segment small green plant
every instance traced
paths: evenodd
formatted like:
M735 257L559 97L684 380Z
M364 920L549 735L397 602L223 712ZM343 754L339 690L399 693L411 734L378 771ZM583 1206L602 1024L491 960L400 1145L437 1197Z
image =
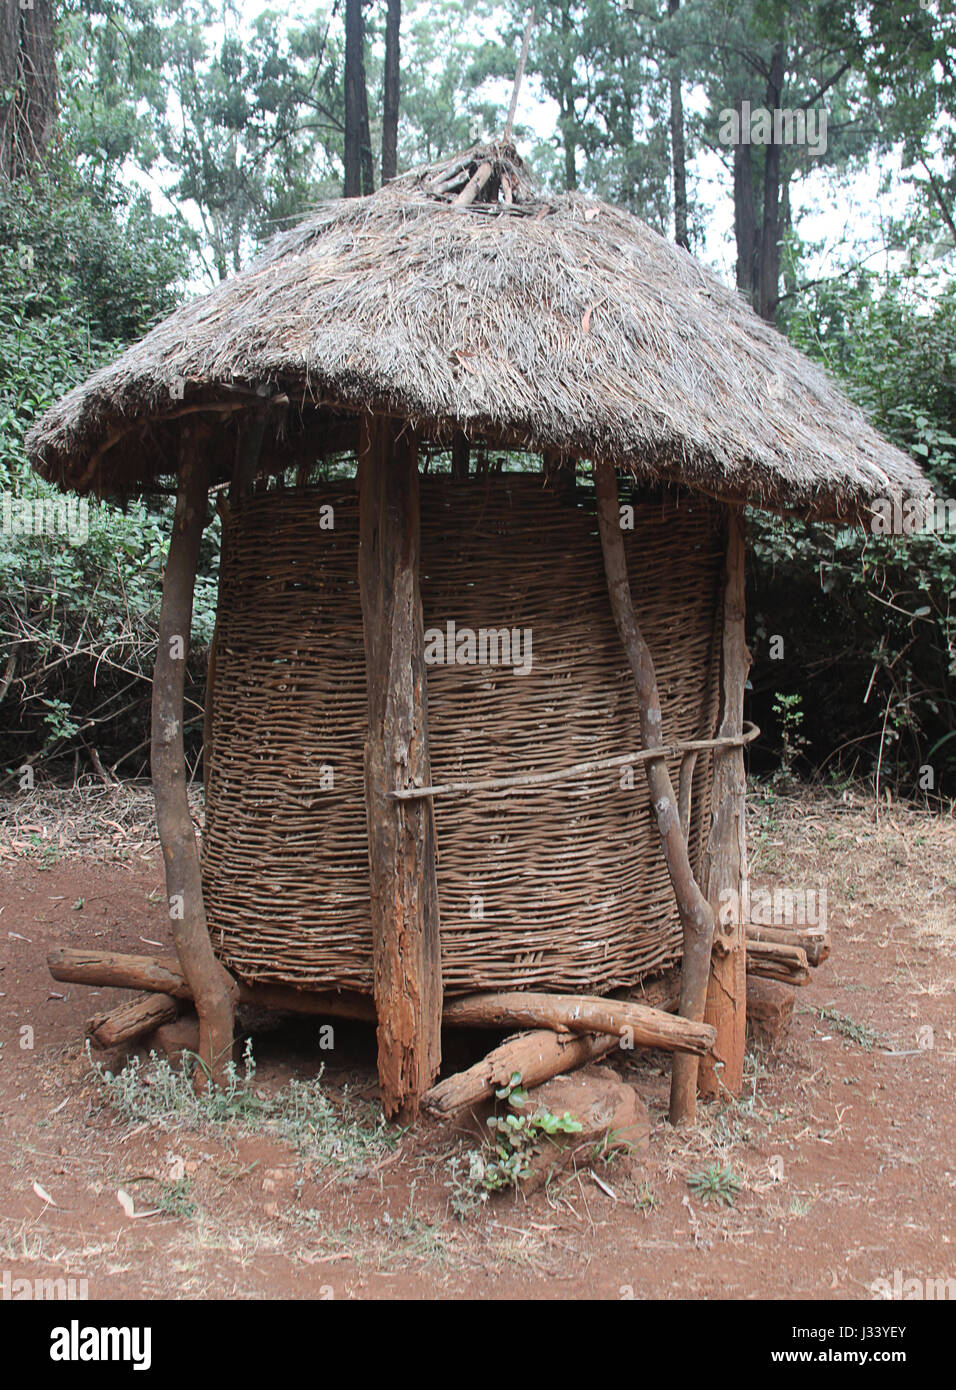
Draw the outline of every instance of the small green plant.
M28 857L37 860L37 870L46 871L52 869L61 856L59 847L46 841L39 835L32 832L28 837L29 847L26 852Z
M780 764L773 781L788 784L794 780L794 765L797 759L804 751L807 742L801 731L804 717L802 706L802 698L799 693L785 694L779 692L775 695L772 712L780 718L781 738Z
M696 1197L703 1202L714 1201L726 1206L733 1206L741 1186L739 1179L733 1174L729 1166L720 1167L714 1163L706 1168L688 1176L687 1181L688 1186Z
M159 1190L152 1199L155 1206L165 1214L182 1219L188 1219L197 1213L198 1206L193 1197L191 1181L187 1176L171 1182L162 1184Z
M293 1146L306 1157L321 1163L352 1167L393 1148L397 1137L387 1129L381 1111L356 1106L346 1094L340 1104L334 1104L322 1084L322 1074L304 1081L293 1077L282 1089L270 1094L256 1087L256 1066L250 1041L246 1041L242 1069L230 1062L224 1085L219 1086L210 1079L200 1094L195 1089L192 1078L198 1058L185 1052L177 1070L164 1058L152 1052L146 1064L134 1057L115 1075L93 1058L87 1045L87 1057L108 1101L127 1121L151 1122L165 1129L233 1128L246 1132L264 1132Z
M558 1135L579 1133L583 1125L568 1112L559 1117L546 1109L531 1109L528 1093L521 1084L521 1073L515 1072L506 1086L495 1091L496 1102L505 1102L504 1114L496 1104L496 1112L487 1120L493 1156L482 1150L471 1150L452 1162L451 1201L452 1209L461 1219L470 1214L492 1193L516 1187L531 1172L531 1160L541 1150L542 1142ZM467 1176L462 1172L465 1161L468 1165Z

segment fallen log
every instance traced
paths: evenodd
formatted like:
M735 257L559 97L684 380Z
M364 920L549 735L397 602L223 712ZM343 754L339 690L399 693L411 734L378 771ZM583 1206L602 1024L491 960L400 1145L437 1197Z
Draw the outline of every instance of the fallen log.
M98 1013L88 1021L87 1033L93 1046L103 1049L111 1048L134 1040L177 1018L183 1006L181 1000L168 994L159 992L142 996L135 1000L126 1002L110 1011Z
M750 943L769 943L800 948L804 950L809 966L816 968L829 957L831 947L830 934L826 928L820 926L802 927L781 927L765 926L746 923L746 933L749 951Z
M806 952L800 947L778 944L774 942L752 941L748 939L746 954L746 974L779 981L795 986L805 985L811 978Z
M605 1033L625 1042L627 1046L642 1046L702 1056L712 1053L717 1033L713 1027L634 1002L601 998L593 996L559 995L514 991L470 995L446 1004L443 1015L443 1023L476 1027L545 1027L556 1032L568 1031L582 1034Z
M507 1040L470 1068L438 1082L422 1097L422 1106L434 1114L449 1116L492 1097L495 1090L507 1085L515 1073L520 1073L523 1086L532 1088L561 1073L573 1070L603 1057L619 1045L619 1040L607 1034L575 1036L540 1029L520 1034Z

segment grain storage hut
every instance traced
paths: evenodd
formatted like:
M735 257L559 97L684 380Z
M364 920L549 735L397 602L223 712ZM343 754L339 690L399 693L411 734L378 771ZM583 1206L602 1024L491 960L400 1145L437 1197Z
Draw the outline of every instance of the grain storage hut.
M215 1073L230 1053L237 998L377 1018L382 1096L388 1113L412 1116L440 1067L441 1020L543 1026L573 1061L606 1049L625 1017L640 1040L675 1048L672 1115L692 1113L698 1072L713 1090L715 1052L730 1090L738 1085L743 1046L743 928L713 912L746 874L743 792L743 693L749 659L744 638L744 504L826 520L859 519L875 496L922 492L920 473L732 290L629 214L580 194L539 195L511 146L499 144L403 176L369 198L331 202L273 242L254 266L187 305L53 407L28 438L34 467L66 490L118 497L176 485L179 500L165 577L153 702L152 767L179 969L200 1016L202 1056ZM183 752L183 672L198 548L213 489L222 520L221 579L205 716L207 815L201 852L188 817ZM633 1004L642 982L681 962L679 1016Z

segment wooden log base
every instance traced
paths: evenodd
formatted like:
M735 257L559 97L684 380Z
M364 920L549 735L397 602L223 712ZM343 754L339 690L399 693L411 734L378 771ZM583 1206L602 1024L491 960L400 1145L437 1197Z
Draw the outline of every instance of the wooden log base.
M714 1029L672 1015L666 1011L676 1005L679 983L672 972L640 992L640 1002L584 996L513 992L492 992L446 1001L441 1019L444 1025L497 1028L540 1026L559 1033L606 1033L612 1045L647 1046L706 1055L713 1049ZM191 1000L191 993L176 959L58 947L47 956L50 973L57 981L157 991L174 1000ZM347 1017L375 1023L376 1019L374 1002L361 994L313 993L275 985L249 985L237 982L238 1002L279 1011Z
M53 978L61 982L162 992L179 1000L192 1001L192 994L176 959L58 947L48 955L48 967ZM364 996L344 993L309 993L284 986L246 984L236 981L238 1002L277 1011L345 1017L375 1023L374 1001Z
M180 1000L166 993L150 993L132 1001L128 1001L110 1011L99 1013L91 1018L87 1026L87 1033L92 1045L103 1050L131 1042L176 1019L182 1008Z
M793 990L783 984L750 975L747 981L747 1021L748 1033L753 1040L768 1048L777 1048L785 1039L792 1021L794 998Z
M774 942L759 942L747 940L746 965L747 974L780 981L793 986L803 986L810 980L810 969L806 953L801 947L778 944Z
M583 1034L602 1033L609 1035L626 1047L642 1046L703 1056L712 1053L716 1037L714 1028L645 1005L590 996L537 994L514 991L471 995L446 1005L442 1022L465 1026L546 1027L554 1031Z
M747 923L745 931L749 949L750 943L769 943L800 948L804 950L808 965L815 969L830 956L831 944L830 932L825 928L817 926L805 927L769 927Z
M553 1077L600 1059L619 1045L619 1040L606 1034L577 1036L540 1029L520 1034L507 1040L470 1068L438 1082L422 1098L423 1108L437 1115L450 1116L492 1097L495 1090L507 1085L516 1072L520 1074L525 1087L532 1088Z

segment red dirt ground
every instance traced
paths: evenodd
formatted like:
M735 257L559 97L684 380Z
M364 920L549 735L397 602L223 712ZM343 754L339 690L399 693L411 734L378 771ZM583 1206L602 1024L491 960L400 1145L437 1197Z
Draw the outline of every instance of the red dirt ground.
M115 841L84 857L8 836L0 851L0 1262L13 1278L85 1277L91 1298L348 1298L871 1298L874 1279L954 1277L953 1028L956 833L949 822L899 813L874 826L872 806L824 807L808 802L755 807L756 882L827 882L834 951L797 998L793 1032L779 1055L749 1054L746 1095L735 1104L702 1107L697 1125L677 1133L664 1122L669 1064L660 1054L624 1054L615 1064L648 1104L654 1125L649 1153L599 1166L600 1184L584 1170L529 1198L497 1197L461 1221L451 1212L448 1162L469 1140L449 1126L425 1122L383 1157L317 1168L290 1144L260 1132L200 1131L123 1120L107 1104L81 1046L87 1017L123 999L123 993L53 983L44 962L54 944L83 944L134 952L169 951L158 857L148 844L117 858ZM337 1026L335 1051L319 1051L316 1022L270 1022L254 1035L258 1089L273 1091L294 1075L313 1076L322 1061L330 1097L374 1098L374 1038L366 1028ZM712 1161L729 1165L741 1186L733 1207L706 1205L690 1193L686 1178ZM453 1040L454 1060L465 1065L495 1041L489 1036ZM130 1220L116 1198L119 1188L132 1194L138 1210L162 1207L156 1215ZM932 1027L933 1047L917 1047L918 1032Z

